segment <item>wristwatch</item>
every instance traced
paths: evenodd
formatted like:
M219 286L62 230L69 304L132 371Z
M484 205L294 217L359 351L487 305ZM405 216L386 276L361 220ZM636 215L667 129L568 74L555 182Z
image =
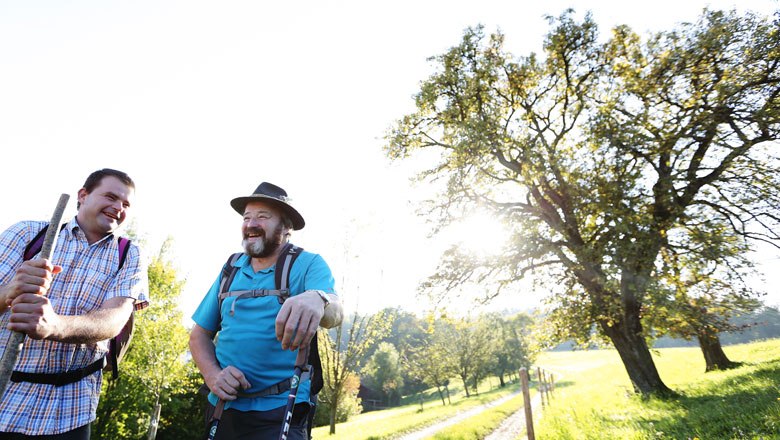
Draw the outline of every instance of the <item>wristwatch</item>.
M330 300L328 296L328 294L323 291L319 290L315 290L314 292L316 292L322 300L324 304L324 309L328 309L327 308L330 304Z

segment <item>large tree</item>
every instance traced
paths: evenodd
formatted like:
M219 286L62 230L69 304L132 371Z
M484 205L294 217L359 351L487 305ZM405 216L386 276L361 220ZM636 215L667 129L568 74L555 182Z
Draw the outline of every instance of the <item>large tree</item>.
M551 281L555 289L550 318L562 336L583 336L594 328L616 347L636 392L671 394L658 374L647 344L648 331L642 322L649 296L668 293L656 284L665 269L662 250L697 254L696 238L760 240L777 245L779 196L777 140L780 118L780 35L777 24L761 17L705 10L699 21L642 39L625 26L617 27L606 41L599 40L597 26L589 15L578 23L570 10L551 21L552 27L544 42L544 58L534 54L516 59L503 48L503 34L485 35L482 27L468 29L459 45L434 58L439 70L423 82L416 99L417 110L398 121L388 135L387 154L393 159L404 159L417 150L436 150L441 158L420 177L442 183L441 195L425 212L444 225L467 214L476 207L490 210L512 230L502 255L486 260L468 258L455 251L448 253L429 286L447 289L459 283L492 281L505 288L530 273Z

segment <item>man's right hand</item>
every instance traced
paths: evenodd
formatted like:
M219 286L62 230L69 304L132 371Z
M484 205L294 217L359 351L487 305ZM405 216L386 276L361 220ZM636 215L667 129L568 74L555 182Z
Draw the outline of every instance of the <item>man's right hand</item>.
M249 389L251 386L241 371L233 366L228 366L215 375L211 377L207 380L207 384L210 390L220 399L228 401L236 399L240 390L245 389Z
M48 291L51 285L54 275L62 271L61 267L52 264L49 260L43 259L26 260L17 270L11 282L5 285L0 288L0 311L5 311L18 296L27 293L31 293L41 295L45 295Z

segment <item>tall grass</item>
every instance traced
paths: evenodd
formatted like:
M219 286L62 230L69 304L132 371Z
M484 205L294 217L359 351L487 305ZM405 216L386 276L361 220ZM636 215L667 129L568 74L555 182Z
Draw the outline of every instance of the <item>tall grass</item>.
M553 402L535 424L536 437L541 440L571 439L780 439L780 339L723 347L731 360L744 363L737 369L704 373L705 365L699 348L671 348L654 351L654 359L664 382L679 393L680 397L669 399L643 398L634 394L626 372L614 350L579 352L546 353L539 358L540 365L560 373Z

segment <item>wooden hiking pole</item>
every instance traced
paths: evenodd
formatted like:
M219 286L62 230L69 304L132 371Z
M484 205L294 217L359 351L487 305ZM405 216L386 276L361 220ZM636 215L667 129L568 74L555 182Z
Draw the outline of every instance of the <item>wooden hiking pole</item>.
M7 344L0 363L0 399L4 394L24 343L25 335L24 333L13 331L9 337ZM42 259L50 259L53 252L56 240L60 229L59 225L68 202L69 198L69 194L61 194L58 202L50 221L39 256Z

